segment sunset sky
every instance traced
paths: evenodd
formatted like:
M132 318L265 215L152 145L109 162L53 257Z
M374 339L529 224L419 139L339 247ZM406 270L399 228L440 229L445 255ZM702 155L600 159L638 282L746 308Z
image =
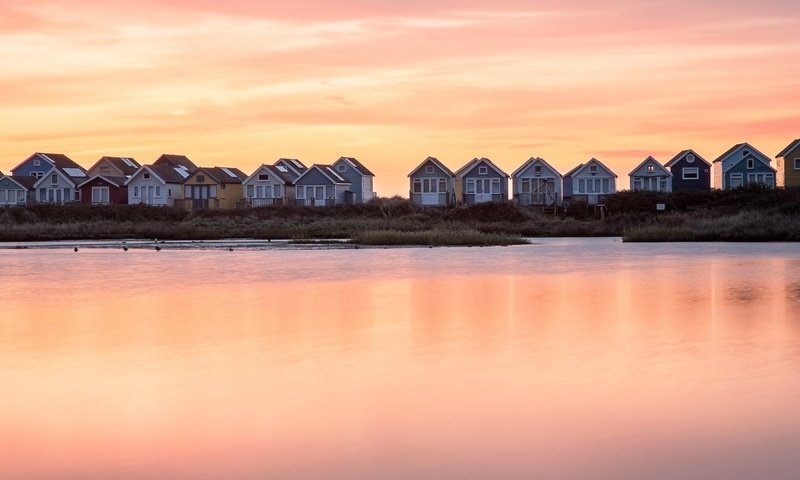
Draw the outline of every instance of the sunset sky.
M563 172L595 156L623 177L649 154L664 162L681 149L693 148L710 161L737 142L747 141L771 157L800 134L800 2L793 0L673 0L667 1L599 0L417 0L271 1L249 0L78 0L34 1L0 0L0 171L6 172L35 151L64 153L88 168L102 155L130 156L149 164L161 153L184 153L201 166L236 166L247 172L282 156L299 158L306 163L331 163L340 156L355 156L374 171L379 195L408 194L407 173L430 154L455 170L475 156L488 156L509 173L531 156L541 156Z

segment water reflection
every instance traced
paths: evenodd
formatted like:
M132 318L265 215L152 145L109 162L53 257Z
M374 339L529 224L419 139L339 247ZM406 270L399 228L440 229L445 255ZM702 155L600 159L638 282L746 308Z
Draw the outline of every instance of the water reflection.
M605 240L546 240L528 248L323 251L180 252L88 251L67 255L59 251L0 252L4 281L0 293L0 382L8 394L0 397L0 478L8 478L468 478L566 478L570 479L671 478L792 478L800 463L796 441L800 423L794 414L800 395L800 330L796 321L798 246L773 244L768 255L753 245L624 245Z

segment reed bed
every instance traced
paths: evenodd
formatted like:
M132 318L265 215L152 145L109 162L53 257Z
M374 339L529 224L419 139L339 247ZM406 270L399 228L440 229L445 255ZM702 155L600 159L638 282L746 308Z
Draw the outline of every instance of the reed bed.
M503 246L529 244L529 242L521 237L513 235L494 233L485 233L474 230L451 230L438 229L425 231L395 231L391 230L369 231L356 234L351 239L351 243L359 245L394 246Z

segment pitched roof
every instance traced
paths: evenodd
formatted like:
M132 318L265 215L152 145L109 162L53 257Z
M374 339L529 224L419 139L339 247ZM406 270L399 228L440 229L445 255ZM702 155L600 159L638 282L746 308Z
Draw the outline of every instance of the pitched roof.
M305 171L305 172L296 179L295 180L295 184L303 177L313 170L317 170L321 173L333 183L337 183L350 184L351 182L347 180L342 177L333 169L332 165L320 164L314 164Z
M572 176L576 171L577 171L585 165L584 163L581 163L563 175L564 178Z
M550 165L550 164L540 157L530 157L527 161L523 163L520 167L511 174L511 177L515 177L520 174L533 163L537 162L541 163L545 166L550 170L555 173L559 176L562 176L559 171Z
M117 187L123 187L128 177L120 176L94 175L85 181L76 186L79 188L99 178L104 180L109 183Z
M453 178L456 175L452 171L437 159L437 158L429 156L424 160L415 168L407 175L410 177L421 168L429 161L433 163L444 172Z
M724 153L713 162L721 162L739 148L747 147L750 154L768 167L774 171L776 171L771 165L771 159L765 155L760 151L748 143L745 142L735 145ZM740 162L737 161L728 166L723 173L727 173L732 168Z
M31 190L33 189L38 180L36 177L28 176L18 176L8 175L1 178L6 178L12 180L20 186L26 189Z
M236 168L228 167L202 167L197 171L201 170L207 174L219 184L240 184L248 177L242 171Z
M691 149L686 149L688 150L683 150L677 154L663 166L666 168L670 168L672 166L685 156L691 153L694 155L696 160L699 160L709 166L712 166L708 161Z
M51 165L61 169L75 169L83 171L85 173L85 169L64 154L35 152L15 167L12 172L16 170L34 157L38 157L46 161Z
M129 176L136 172L141 165L134 159L130 157L119 157L103 156L91 167L87 170L92 170L100 164L105 161L111 164L116 168L124 175Z
M563 176L565 177L574 175L584 168L588 167L590 164L595 163L607 172L614 176L616 179L618 176L615 172L610 169L600 161L595 158L592 158L587 162L578 166Z
M303 164L300 160L296 159L285 158L281 157L273 165L277 165L280 163L284 164L298 176L308 170L308 167Z
M374 174L356 159L353 157L340 157L339 160L343 160L347 161L352 164L355 169L362 175L367 176L374 176Z
M198 166L192 162L189 158L184 155L170 154L162 154L153 164L154 166L163 165L167 165L175 167L185 167L187 170L192 171L196 170Z
M672 176L672 173L661 165L661 163L651 156L649 156L630 172L628 176L634 176L637 172L637 171L648 163L653 163L663 172L668 176Z
M735 145L726 151L714 160L713 163L721 162L723 158L728 156L729 155L734 151L739 148L743 146L748 145L747 143L740 143Z
M475 158L470 161L454 173L457 177L465 174L472 170L476 166L480 163L484 162L498 173L502 175L507 178L510 176L501 169L495 165L492 161L484 157L479 158Z
M787 154L794 150L799 146L800 146L800 139L796 139L792 142L785 148L779 153L776 156L776 158L784 157Z
M284 182L285 185L292 185L295 177L287 168L283 168L283 170L277 166L273 165L262 164L249 176L241 183L249 182L255 179L258 174L263 170L266 170L274 176Z

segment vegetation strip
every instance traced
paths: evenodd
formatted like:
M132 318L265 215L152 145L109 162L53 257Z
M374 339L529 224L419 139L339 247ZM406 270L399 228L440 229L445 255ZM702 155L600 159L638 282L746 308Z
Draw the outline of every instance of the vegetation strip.
M762 189L751 187L736 190L689 193L621 192L605 197L606 213L602 218L587 204L573 203L554 214L545 215L535 210L506 204L492 203L453 208L419 207L401 198L382 199L364 204L334 207L295 207L279 206L222 210L188 211L176 208L135 205L100 206L39 204L0 210L0 242L72 240L120 240L129 238L169 240L200 240L251 239L267 241L281 239L294 241L356 239L368 232L373 237L381 231L386 244L432 244L433 240L413 237L413 233L428 232L431 238L460 237L452 232L473 232L521 237L570 237L605 236L622 237L626 241L800 241L800 189ZM664 205L665 211L656 211L657 204Z

